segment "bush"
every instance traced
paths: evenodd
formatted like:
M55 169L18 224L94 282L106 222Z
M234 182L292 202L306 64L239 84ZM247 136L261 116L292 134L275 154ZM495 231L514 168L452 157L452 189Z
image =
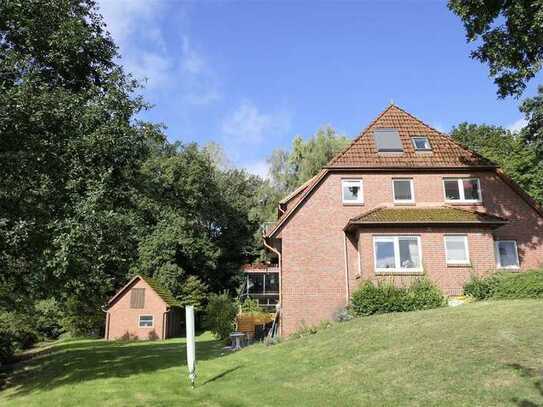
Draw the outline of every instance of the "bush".
M32 325L30 317L25 314L16 312L10 312L0 311L0 365L10 362L16 352L26 349L32 346L37 339L38 336Z
M362 286L353 293L351 300L351 308L354 315L359 316L364 316L382 313L401 312L437 308L445 305L446 300L441 291L426 278L418 279L411 285L405 288L395 286L388 282L384 282L376 284L370 281L365 282Z
M240 304L241 310L242 313L259 314L261 314L265 313L264 309L261 307L256 299L247 298Z
M50 339L57 339L63 332L61 325L64 315L58 302L53 298L49 298L49 299L37 301L34 305L36 321L36 325L35 327L37 331L43 338Z
M208 304L206 308L206 327L219 339L227 339L234 329L235 325L235 319L237 312L237 308L235 303L226 291L225 292L221 294L211 294L208 300Z
M543 298L543 270L535 270L526 272L516 273L501 272L482 278L474 276L469 282L464 285L464 293L478 300L491 299Z
M464 294L472 297L479 300L482 300L490 298L494 296L496 288L499 282L500 276L497 274L495 274L490 276L482 278L475 275L472 276L470 281L467 282L464 286Z

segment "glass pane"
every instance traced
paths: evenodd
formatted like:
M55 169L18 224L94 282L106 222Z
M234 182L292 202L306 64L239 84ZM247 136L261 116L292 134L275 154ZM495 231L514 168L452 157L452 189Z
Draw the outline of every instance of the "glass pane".
M357 201L359 200L360 190L360 186L357 182L357 184L351 183L345 183L343 187L343 197L345 201Z
M144 327L145 326L152 326L153 318L152 316L140 316L140 326Z
M447 200L458 200L460 199L460 195L457 180L444 180L445 194Z
M469 180L463 180L463 184L465 199L468 200L478 200L479 198L479 192L478 183L476 179L473 179Z
M507 267L518 266L516 252L515 244L512 242L498 242L498 250L500 259L500 263L501 267Z
M418 246L418 239L414 238L399 238L400 264L401 268L420 268L420 262Z
M261 294L263 293L264 285L264 274L255 273L251 273L248 280L249 282L248 292L254 294Z
M414 139L415 147L418 150L423 150L430 149L428 139L424 138L416 138Z
M395 180L394 183L394 194L395 200L412 200L411 189L411 181L409 180Z
M468 259L465 247L465 237L461 236L454 237L450 236L445 238L445 242L447 251L447 262L467 262Z
M394 243L391 241L377 241L375 245L376 247L376 257L377 261L376 268L395 268L394 249Z
M268 293L278 293L279 291L279 286L278 273L266 273L265 292Z

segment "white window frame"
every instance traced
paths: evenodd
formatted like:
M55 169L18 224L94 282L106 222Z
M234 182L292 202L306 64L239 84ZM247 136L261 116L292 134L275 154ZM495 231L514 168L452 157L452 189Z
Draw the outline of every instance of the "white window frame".
M403 204L415 203L415 198L414 183L412 178L393 178L392 180L392 184L393 202L399 204L405 203ZM411 199L409 200L397 199L395 193L395 182L397 181L409 181L410 183Z
M348 205L359 205L364 203L364 196L363 179L341 179L341 189L342 203ZM346 186L360 186L360 192L359 196L357 200L346 200L344 192Z
M496 240L495 243L495 250L496 262L497 268L502 269L509 269L518 270L520 267L520 261L518 253L518 248L517 241L515 240L507 240L503 239L505 240ZM512 266L501 266L501 261L499 253L499 243L503 243L504 242L508 243L512 243L514 244L516 260L516 265Z
M421 240L419 235L377 235L373 237L373 247L374 267L375 273L419 273L423 272L423 262L422 253ZM419 262L420 263L418 268L402 268L400 264L400 257L399 240L403 238L406 239L416 239L418 248ZM394 252L395 268L377 268L377 252L376 243L379 241L389 242L392 241L394 245Z
M452 203L482 203L482 192L480 180L481 179L474 177L458 178L452 177L446 177L442 179L443 191L445 202ZM470 181L472 180L476 180L477 184L479 199L465 199L465 194L464 190L463 181ZM456 179L459 190L460 199L457 200L453 199L447 199L445 184L446 181L455 181Z
M154 327L154 315L148 314L142 314L138 316L138 327L143 329L152 328ZM141 317L151 317L151 326L146 326L148 325L142 326L141 323Z
M432 151L432 148L428 137L424 136L416 136L412 137L412 144L415 151ZM421 139L426 140L426 144L428 145L428 148L417 148L415 141L415 140L419 140Z
M471 265L469 247L468 236L464 234L448 234L444 235L444 239L443 239L445 251L445 259L447 265ZM463 237L464 242L464 249L466 253L466 261L459 261L449 260L448 256L447 243L447 238L457 238L459 237Z

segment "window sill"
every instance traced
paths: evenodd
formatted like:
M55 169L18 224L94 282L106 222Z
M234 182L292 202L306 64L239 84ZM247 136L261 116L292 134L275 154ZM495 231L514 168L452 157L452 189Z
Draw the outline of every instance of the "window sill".
M389 271L375 271L375 275L398 275L415 276L424 275L424 271L404 271L393 270Z
M455 268L471 268L472 266L472 264L470 263L446 263L447 268L448 267Z
M364 206L364 202L342 202L343 206Z
M497 267L497 269L496 270L500 272L509 272L516 273L521 271L520 268L521 267Z
M393 202L394 206L416 206L416 203L414 202Z
M474 205L479 206L477 205L481 205L484 203L481 201L445 201L446 204L453 206L463 206Z

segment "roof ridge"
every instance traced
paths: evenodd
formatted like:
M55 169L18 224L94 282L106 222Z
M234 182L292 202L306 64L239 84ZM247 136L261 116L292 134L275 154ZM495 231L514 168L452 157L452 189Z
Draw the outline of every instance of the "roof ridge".
M397 106L393 104L389 104L386 109L385 109L372 120L360 133L355 139L353 139L351 143L346 147L327 163L325 167L331 166L336 161L348 151L369 129L371 127L389 110Z

